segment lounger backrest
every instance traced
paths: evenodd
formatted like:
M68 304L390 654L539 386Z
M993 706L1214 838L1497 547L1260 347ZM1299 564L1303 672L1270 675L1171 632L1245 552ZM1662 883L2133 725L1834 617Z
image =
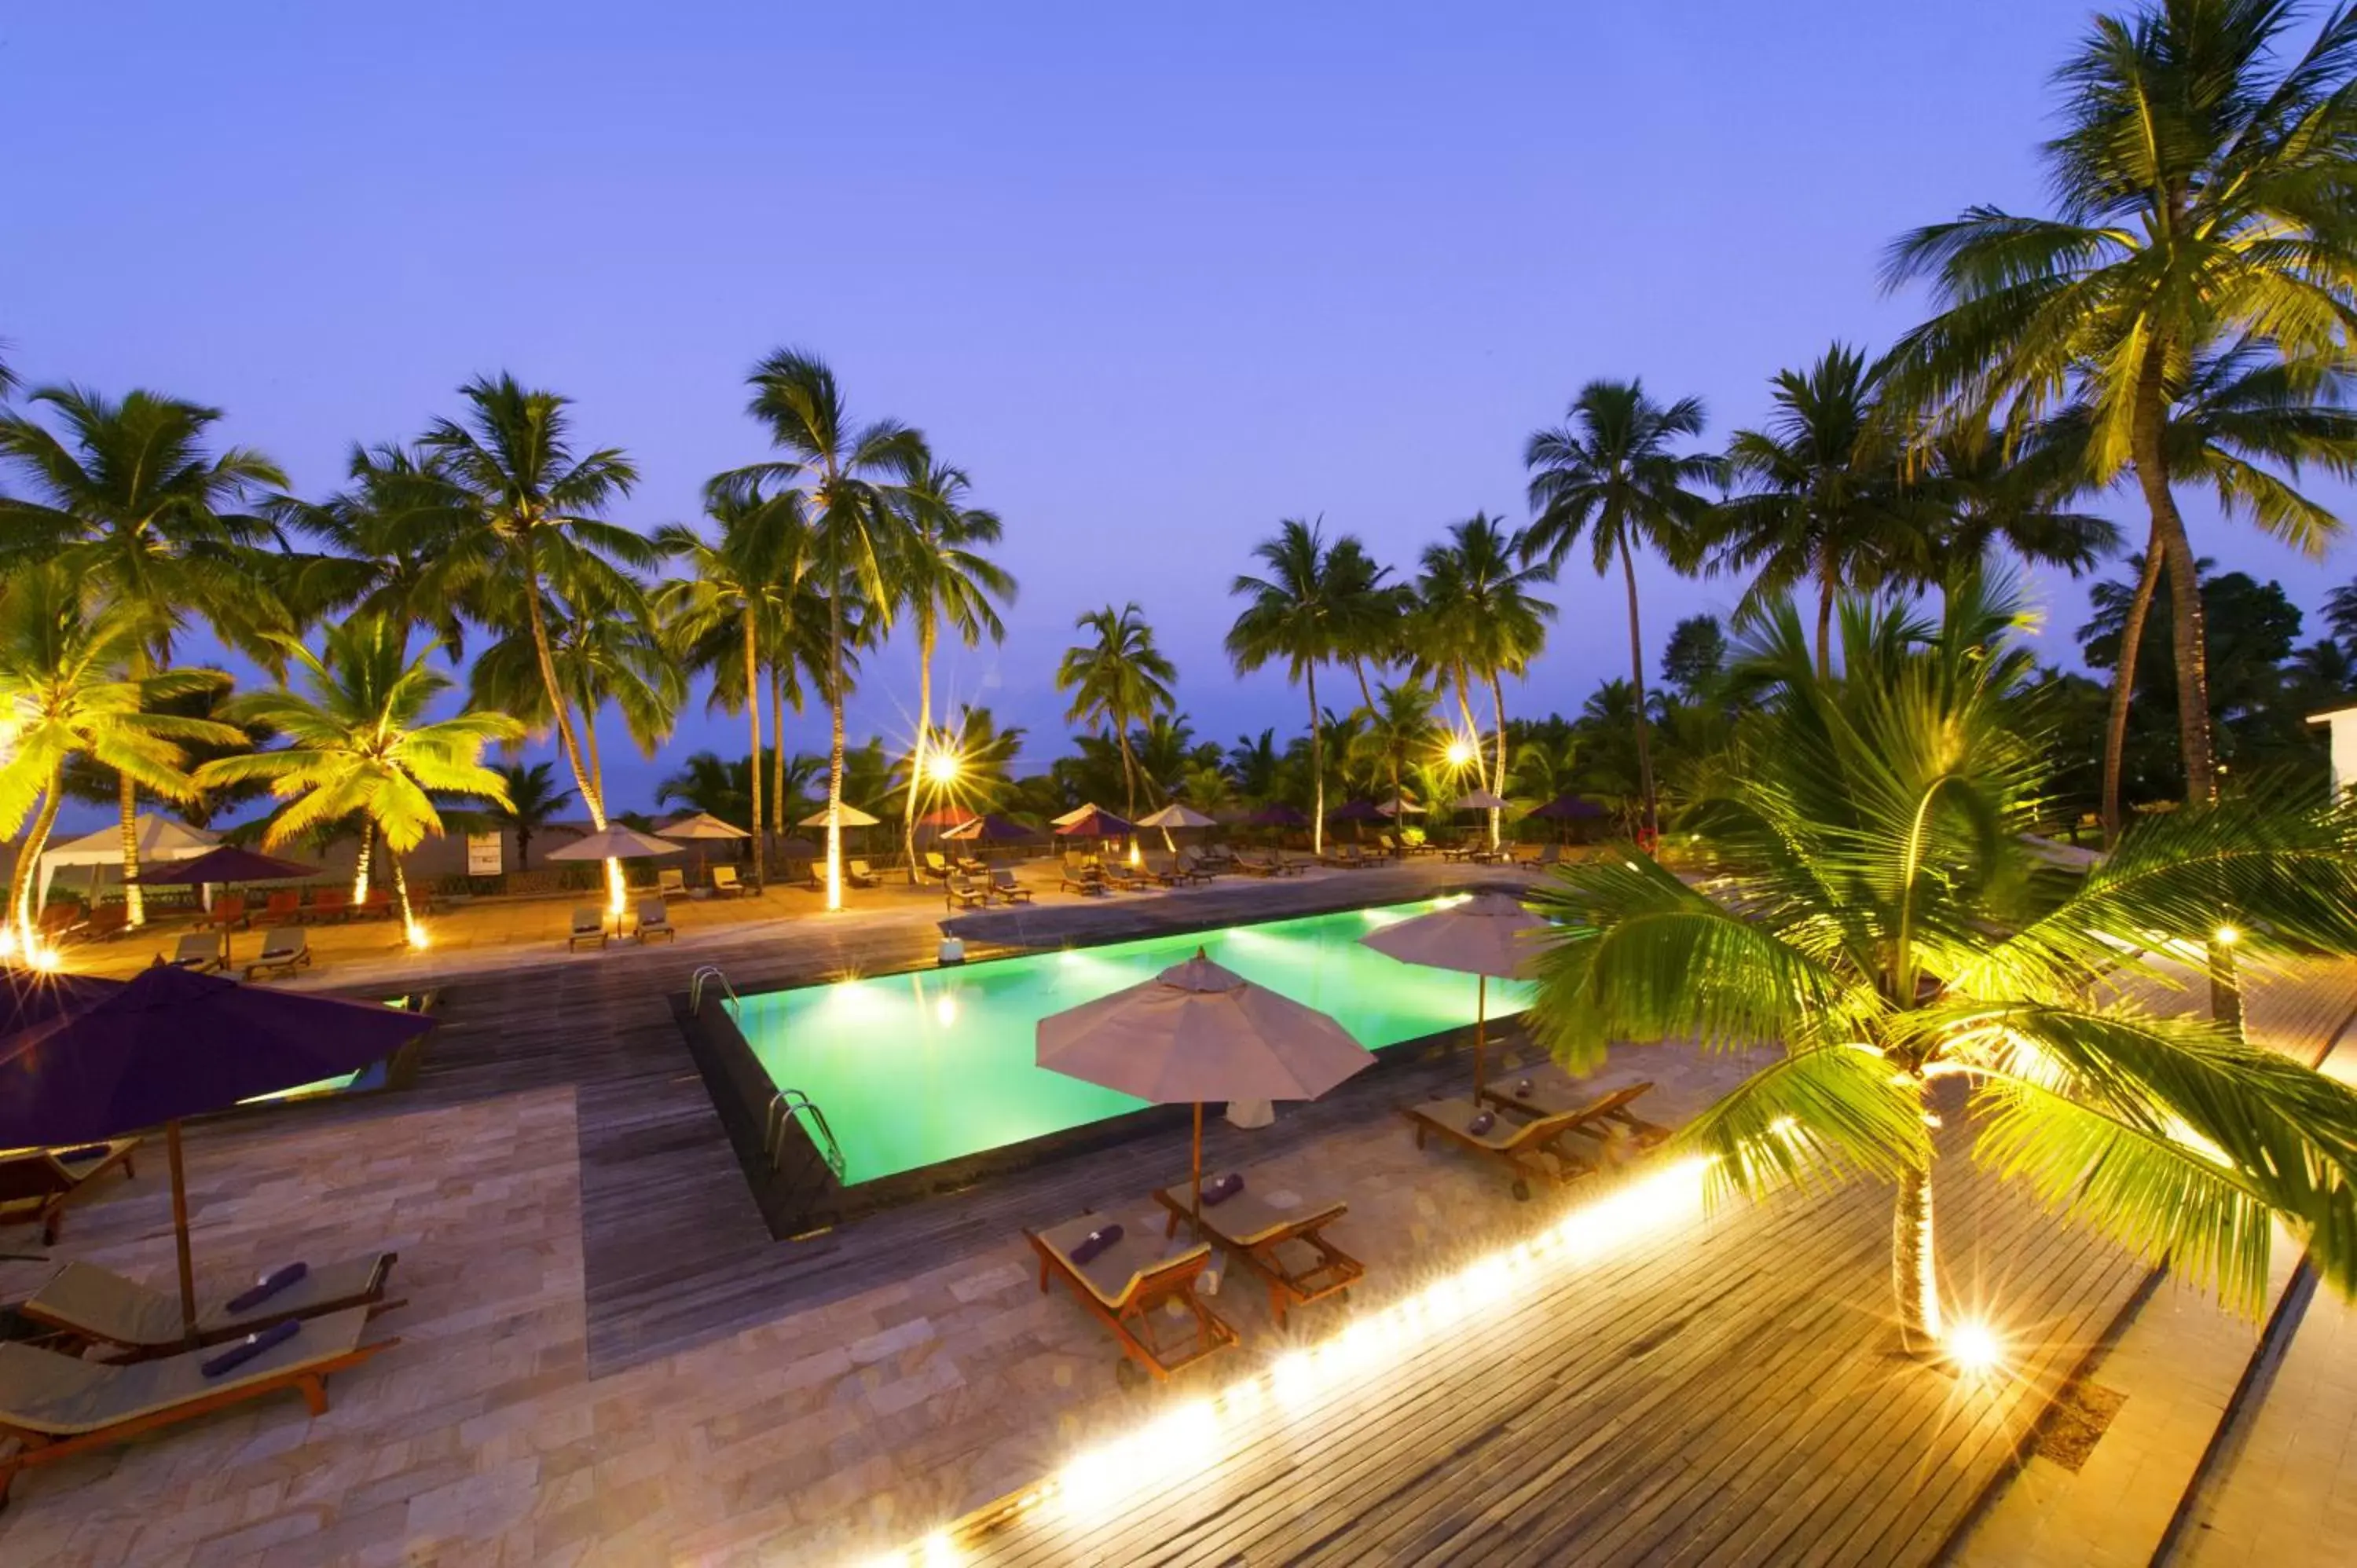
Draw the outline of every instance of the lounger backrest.
M262 956L264 960L301 952L307 945L307 935L301 929L278 929L271 931L266 935Z
M640 928L658 927L668 925L666 908L660 899L642 902L638 910L638 921Z
M576 933L600 930L603 924L602 913L598 908L592 907L577 907L573 910L572 929Z
M1011 869L1000 868L993 871L991 875L994 885L1003 887L1017 886L1017 880Z
M233 918L242 915L246 908L246 900L242 895L228 894L216 897L210 913L217 918Z
M718 865L711 868L710 875L714 886L729 886L737 885L738 878L736 869L728 865ZM812 873L815 875L814 866Z
M267 908L271 914L281 914L292 912L299 908L301 897L299 890L290 890L273 891L268 897Z
M924 859L928 867L937 870L948 870L948 864L944 856L939 852L924 852Z
M659 872L658 887L662 890L683 889L684 886L683 872L675 868L666 868Z
M182 936L179 940L176 955L181 960L218 955L220 949L219 938L210 934L199 933Z

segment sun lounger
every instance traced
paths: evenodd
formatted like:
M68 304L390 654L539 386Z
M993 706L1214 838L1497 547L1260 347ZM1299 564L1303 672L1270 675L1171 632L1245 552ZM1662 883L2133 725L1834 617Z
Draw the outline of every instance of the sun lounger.
M1239 852L1232 856L1233 869L1254 877L1266 878L1283 875L1282 869L1260 854Z
M1424 1147L1428 1134L1438 1134L1465 1149L1501 1160L1516 1173L1512 1190L1518 1201L1529 1198L1531 1177L1564 1186L1596 1173L1600 1166L1585 1152L1566 1145L1566 1140L1578 1134L1590 1113L1583 1108L1522 1122L1482 1109L1468 1099L1447 1099L1400 1108L1415 1129L1417 1147ZM1480 1132L1473 1129L1477 1117L1487 1114L1492 1122Z
M584 942L594 941L602 950L610 939L603 910L598 908L585 906L574 908L567 941L569 952Z
M748 890L739 879L736 867L730 865L713 865L709 872L712 889L718 896L743 897ZM812 866L812 878L823 888L823 880L815 865Z
M300 889L283 889L268 893L264 916L269 921L281 924L302 918L301 894Z
M1236 1332L1195 1294L1193 1285L1211 1260L1211 1247L1199 1241L1176 1247L1128 1227L1118 1241L1081 1263L1072 1255L1092 1234L1115 1222L1108 1216L1092 1213L1039 1232L1024 1232L1040 1260L1040 1291L1046 1294L1053 1279L1061 1278L1073 1295L1114 1335L1124 1352L1122 1380L1134 1384L1142 1370L1159 1380L1240 1342ZM1165 1309L1174 1303L1182 1310L1176 1316Z
M266 973L283 972L291 974L296 969L308 967L312 961L306 932L299 929L286 928L267 932L261 954L244 968L245 978L250 982Z
M1232 1261L1256 1276L1267 1287L1271 1316L1282 1328L1288 1308L1346 1294L1351 1284L1364 1276L1365 1267L1322 1235L1322 1230L1347 1215L1347 1204L1340 1200L1281 1209L1275 1208L1248 1187L1201 1210L1202 1235L1225 1249ZM1169 1214L1165 1236L1173 1236L1190 1215L1191 1189L1178 1187L1157 1190L1153 1197Z
M1152 889L1157 883L1140 870L1132 867L1125 861L1117 858L1100 866L1101 872L1111 885L1124 891L1145 891Z
M0 1458L0 1505L17 1471L113 1444L143 1433L288 1388L301 1391L314 1417L328 1412L325 1380L400 1343L397 1338L361 1344L370 1312L358 1308L305 1322L295 1335L217 1378L205 1377L202 1365L225 1352L201 1348L128 1365L107 1365L17 1343L0 1344L0 1434L16 1439L16 1451Z
M658 872L657 895L663 898L686 897L687 890L683 871L678 868L662 868Z
M956 870L971 876L986 877L990 868L985 862L977 857L961 853L952 857L952 863Z
M657 935L675 941L677 933L668 918L667 908L659 896L640 902L638 908L634 941L642 944Z
M854 887L869 888L879 886L881 879L872 869L866 860L854 858L845 863L843 873L844 880Z
M80 940L87 941L113 940L124 934L128 926L128 911L126 904L110 903L96 907L76 933Z
M945 882L952 876L952 869L945 856L938 851L923 852L921 874L927 877Z
M1098 865L1077 861L1068 854L1060 862L1060 888L1098 897L1108 892L1111 886Z
M55 1244L65 1205L86 1190L97 1177L119 1165L128 1178L135 1174L132 1156L142 1140L129 1136L72 1149L21 1149L0 1152L0 1225L39 1224L44 1245Z
M92 1264L70 1262L16 1309L25 1318L70 1337L65 1348L105 1347L132 1356L109 1355L116 1360L175 1353L186 1348L178 1298ZM373 1315L402 1304L385 1300L388 1279L398 1254L381 1252L307 1269L303 1277L242 1312L231 1308L230 1296L199 1308L196 1341L202 1346L220 1343L290 1318L306 1319L362 1306Z
M1288 858L1279 847L1269 852L1269 863L1278 875L1300 875L1308 869L1313 862Z
M1006 903L1029 903L1032 898L1031 891L1023 886L1011 869L1000 868L991 871L989 891L994 897Z
M203 916L203 923L216 929L246 929L250 923L249 907L244 896L236 894L224 894L216 897L210 909Z
M211 930L184 935L178 939L171 962L173 967L186 969L199 973L208 973L225 970L227 966L222 936Z
M314 894L309 914L314 922L323 923L346 921L357 911L348 888L321 887Z
M1488 1105L1532 1119L1574 1114L1582 1119L1577 1130L1609 1144L1626 1138L1640 1151L1658 1146L1672 1137L1672 1129L1638 1116L1628 1107L1654 1086L1645 1080L1598 1096L1590 1096L1583 1087L1552 1071L1508 1076L1487 1083L1479 1096Z
M986 886L976 885L962 873L952 873L943 883L946 901L949 907L958 908L987 908L990 893Z

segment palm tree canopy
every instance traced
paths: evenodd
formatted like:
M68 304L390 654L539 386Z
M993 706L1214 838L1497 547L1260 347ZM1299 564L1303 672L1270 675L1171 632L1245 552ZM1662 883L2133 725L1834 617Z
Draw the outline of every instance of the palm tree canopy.
M1533 565L1522 534L1483 512L1450 527L1446 541L1427 546L1422 554L1417 593L1422 629L1416 642L1427 668L1462 667L1477 676L1522 673L1544 647L1545 623L1555 618L1555 607L1532 591L1553 578L1555 570L1542 561Z
M1587 1062L1613 1040L1699 1039L1706 1046L1781 1045L1784 1054L1692 1124L1689 1144L1718 1155L1718 1179L1746 1189L1861 1174L1891 1178L1928 1161L1921 1086L1954 1076L1969 1084L1980 1161L2255 1310L2266 1289L2270 1218L2280 1213L2303 1228L2319 1268L2345 1294L2357 1287L2357 1093L2224 1030L2101 998L2184 983L2155 936L2201 945L2223 907L2242 913L2246 968L2262 966L2311 942L2344 951L2357 933L2357 814L2255 796L2139 824L2103 865L2083 877L2040 867L2021 837L2038 824L2045 775L2027 655L2007 635L2020 614L2009 596L1974 577L1954 586L1940 624L1854 598L1842 605L1843 676L1820 675L1798 613L1776 607L1744 655L1762 704L1738 727L1734 755L1697 806L1697 822L1740 875L1727 903L1706 897L1646 858L1611 859L1566 868L1540 898L1565 923L1541 963L1536 1024L1560 1053Z
M1655 550L1683 573L1699 567L1703 530L1711 513L1711 502L1696 487L1720 483L1724 464L1714 456L1673 451L1677 439L1700 437L1706 424L1704 404L1691 396L1663 406L1646 395L1641 380L1589 381L1573 401L1565 424L1534 432L1525 446L1529 500L1534 520L1523 541L1526 556L1558 566L1586 532L1596 570L1606 574L1622 551L1641 545Z
M1112 606L1077 617L1074 629L1092 633L1095 640L1067 649L1055 673L1057 689L1072 696L1065 718L1070 723L1100 723L1115 731L1136 720L1175 708L1176 667L1156 646L1153 632L1135 600L1118 608Z
M1004 524L996 512L969 504L972 479L963 468L935 461L920 439L909 442L899 456L899 495L909 525L894 575L904 604L922 625L944 624L970 648L985 639L1003 641L1006 630L996 607L1015 602L1018 586L1013 576L981 552L1001 541Z
M263 780L285 805L271 822L264 842L272 846L359 813L375 823L394 853L404 854L444 825L429 792L480 797L503 809L513 809L502 776L481 763L486 746L522 738L523 725L503 714L470 710L439 721L425 718L426 709L453 684L448 675L432 666L433 644L411 658L407 627L395 619L362 618L326 628L321 653L296 644L288 649L307 689L248 693L226 706L234 715L267 725L285 739L284 746L206 763L198 772L199 783Z
M2128 463L2139 400L2155 389L2177 396L2193 381L2198 356L2219 343L2264 339L2294 362L2335 363L2348 355L2357 315L2357 11L2336 5L2305 50L2286 48L2302 7L2278 0L2149 0L2125 16L2099 16L2055 79L2066 95L2066 124L2043 150L2057 215L2028 218L1986 205L1900 237L1885 259L1886 285L1929 279L1942 313L1905 336L1891 355L1899 387L1910 403L1953 404L1975 423L2000 416L2017 436L2076 397L2087 403L2093 475L2105 481Z

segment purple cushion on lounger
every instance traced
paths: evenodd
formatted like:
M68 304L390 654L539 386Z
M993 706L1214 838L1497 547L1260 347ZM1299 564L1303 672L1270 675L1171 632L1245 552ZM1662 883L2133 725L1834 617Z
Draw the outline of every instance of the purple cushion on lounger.
M1243 1190L1244 1182L1241 1173L1232 1173L1216 1179L1202 1189L1201 1201L1205 1207L1214 1207Z
M1092 1232L1071 1251L1070 1257L1075 1266L1084 1266L1118 1243L1124 1235L1124 1227L1116 1221Z
M1467 1125L1467 1132L1477 1136L1485 1134L1495 1125L1496 1118L1494 1112L1483 1111L1471 1119Z
M300 1330L299 1320L290 1319L247 1337L201 1364L201 1372L208 1378L219 1377L291 1338Z
M255 1286L231 1299L227 1305L230 1311L242 1313L258 1307L271 1296L300 1281L307 1273L307 1264L300 1261L262 1276Z
M97 1158L108 1153L110 1144L99 1144L86 1146L55 1152L52 1156L61 1163L70 1164Z

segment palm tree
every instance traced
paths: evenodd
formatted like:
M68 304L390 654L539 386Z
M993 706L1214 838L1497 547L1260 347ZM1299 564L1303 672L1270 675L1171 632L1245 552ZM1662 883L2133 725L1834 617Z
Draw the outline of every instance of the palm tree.
M597 774L585 752L549 624L552 584L582 607L618 604L644 623L643 594L630 571L652 566L658 556L647 539L597 515L636 485L637 468L618 447L576 454L571 440L571 400L548 391L526 389L506 373L470 381L458 390L470 406L460 420L436 419L418 442L428 460L399 483L401 535L430 537L442 553L441 578L455 590L479 594L491 619L527 637L547 714L594 826L606 827L608 813ZM607 862L608 897L619 908L625 895L619 862Z
M1238 795L1249 803L1265 803L1275 796L1281 757L1274 740L1274 727L1264 729L1257 736L1243 734L1226 753L1226 765Z
M996 605L1013 602L1017 589L1014 577L980 553L982 547L999 542L1003 526L996 513L965 504L971 480L963 469L935 462L920 444L911 444L900 476L907 521L906 548L897 564L896 581L918 635L920 703L904 815L904 845L910 885L919 880L915 843L920 790L934 785L927 756L940 738L932 730L931 701L933 654L944 623L970 649L985 639L1003 642L1006 631ZM952 781L961 758L953 747L944 751Z
M132 676L124 671L143 664L147 646L145 624L103 601L91 602L75 571L55 561L20 568L0 597L0 836L14 836L30 816L32 825L18 847L7 909L17 942L29 952L38 927L30 901L35 872L64 796L68 765L86 758L166 799L192 800L199 785L186 771L184 743L233 745L244 736L229 725L155 710L177 698L216 692L228 679L214 671L167 670Z
M685 805L725 821L737 819L747 812L758 773L750 758L728 759L707 748L689 755L679 770L662 777L654 787L653 799L658 806Z
M831 911L842 907L840 807L844 789L845 660L856 618L874 639L888 632L895 607L903 600L896 574L908 550L908 527L899 479L920 459L923 441L918 433L890 419L856 426L849 421L834 374L823 361L805 350L788 349L772 353L751 372L748 411L787 456L719 475L708 488L716 499L783 510L795 521L789 526L807 539L807 567L825 598L829 618L825 688L831 716L825 906Z
M1372 703L1361 710L1367 725L1355 739L1362 760L1372 766L1379 761L1387 775L1391 802L1403 801L1402 775L1411 757L1427 749L1439 730L1433 714L1439 698L1437 691L1412 678L1395 684L1386 683L1377 688Z
M210 761L197 771L199 785L262 780L285 805L271 820L264 842L272 847L358 815L367 823L354 879L353 900L365 899L371 871L370 848L377 835L385 843L404 932L414 943L421 938L409 904L402 857L444 827L431 792L482 797L502 812L516 810L503 777L481 762L486 746L522 738L525 725L504 714L472 709L438 721L424 715L454 682L430 663L437 645L429 642L413 660L408 650L409 627L398 618L361 618L325 628L320 654L294 642L286 650L301 671L307 693L283 689L245 693L227 706L236 717L266 725L286 738L284 746Z
M1633 557L1639 547L1650 547L1683 574L1699 569L1703 532L1711 515L1711 502L1694 487L1719 482L1723 466L1715 456L1673 452L1674 440L1699 437L1706 423L1702 402L1691 396L1664 406L1647 397L1641 381L1591 381L1574 400L1564 425L1534 433L1524 448L1534 522L1524 538L1526 558L1543 557L1555 569L1587 531L1597 574L1604 576L1617 559L1623 570L1628 601L1631 674L1636 692L1636 731L1641 796L1641 830L1649 834L1657 826L1655 792L1644 698L1644 660Z
M1117 609L1112 606L1076 618L1075 629L1094 633L1095 641L1069 648L1060 660L1055 678L1058 691L1072 695L1065 722L1100 725L1116 748L1121 760L1127 815L1135 817L1138 772L1129 736L1130 725L1175 709L1175 665L1156 648L1153 633L1135 600Z
M689 575L664 585L656 596L655 609L686 653L685 663L727 675L713 683L712 703L726 710L743 708L748 729L748 757L753 760L746 805L748 831L758 840L763 835L760 706L764 664L763 628L775 625L801 574L802 544L793 510L715 494L707 498L708 510L719 526L719 542L712 543L683 525L669 524L656 531L653 542L665 554L684 561ZM760 885L764 856L755 855L754 882ZM781 732L771 742L782 746Z
M57 560L140 628L128 673L135 678L171 663L176 637L190 614L204 617L221 639L270 661L275 654L270 639L291 625L267 585L275 575L260 548L277 537L268 521L240 507L287 479L274 462L249 448L212 449L208 437L221 411L139 390L115 401L84 388L64 386L38 389L29 401L52 410L64 428L62 437L22 413L0 413L0 460L26 484L27 496L0 499L0 563ZM144 922L144 897L137 876L137 779L123 773L118 785L127 923L135 929Z
M2088 409L2090 478L2100 485L2133 469L2150 517L2149 571L2168 567L2189 801L2216 799L2205 643L2191 545L2173 496L2169 421L2206 353L2241 344L2296 365L2334 365L2349 354L2357 305L2357 216L2347 196L2357 170L2357 11L2336 6L2305 51L2287 59L2281 51L2299 8L2278 0L2160 0L2097 19L2054 79L2063 93L2064 131L2042 147L2059 211L2054 218L2023 217L1986 206L1901 236L1888 252L1886 285L1930 278L1942 313L1902 338L1892 358L1901 389L1977 425L1999 410L2017 436L2074 398Z
M1319 522L1283 519L1277 534L1256 544L1252 552L1265 568L1265 575L1240 575L1232 581L1231 595L1249 600L1226 636L1225 648L1238 673L1252 673L1275 659L1286 661L1289 680L1302 682L1307 693L1312 782L1312 854L1322 854L1326 769L1316 682L1317 664L1342 654L1348 640L1338 631L1335 585ZM1363 562L1364 551L1346 536L1354 556Z
M487 816L498 826L512 833L518 845L518 869L529 871L529 849L533 837L555 820L557 814L574 797L574 791L557 789L553 777L553 763L543 761L526 765L519 763L492 765L504 785L503 803L496 804Z
M486 619L475 555L464 547L469 526L465 512L448 506L432 453L389 444L353 446L346 461L347 486L320 503L274 497L267 512L282 528L320 542L320 550L285 557L283 596L296 623L308 626L331 615L394 616L432 632L457 659L464 653L466 618Z
M1830 673L1834 607L1843 590L1872 588L1897 571L1897 563L1921 555L1917 542L1931 524L1932 510L1905 484L1900 465L1905 444L1883 403L1880 371L1857 351L1836 342L1808 371L1782 371L1772 378L1774 411L1765 429L1736 431L1726 459L1736 492L1721 505L1711 525L1719 543L1712 572L1738 572L1752 577L1734 618L1740 628L1803 583L1813 583L1817 593L1816 648L1822 673Z
M1706 1048L1779 1042L1783 1054L1689 1124L1684 1145L1714 1158L1711 1179L1753 1194L1784 1182L1866 1176L1897 1184L1894 1265L1899 1322L1910 1348L1936 1346L1944 1332L1932 1216L1936 1116L1956 1114L1937 1082L1963 1079L1984 1166L2027 1180L2041 1199L2257 1310L2267 1282L2270 1218L2298 1225L2320 1271L2345 1294L2357 1287L2357 1093L2208 1023L2148 1015L2113 998L2142 978L2169 983L2148 956L2175 940L2203 940L2222 901L2242 910L2253 951L2281 955L2304 941L2343 951L2357 936L2357 816L2255 798L2140 825L2083 878L2036 867L2020 835L2034 825L2045 783L2039 722L2020 695L2033 667L2004 636L2019 613L2004 594L1969 578L1957 585L1937 627L1857 600L1845 601L1843 679L1820 673L1797 608L1773 607L1749 658L1765 695L1700 820L1741 877L1730 904L1717 902L1651 862L1611 858L1566 868L1537 901L1565 923L1540 960L1534 1024L1564 1059L1585 1068L1615 1041L1699 1040Z
M1501 799L1507 785L1508 744L1502 676L1522 674L1544 646L1545 622L1553 618L1555 606L1531 592L1537 585L1554 580L1554 568L1542 561L1533 563L1522 534L1479 512L1449 529L1448 540L1424 550L1418 584L1420 631L1415 639L1425 664L1452 680L1469 741L1478 747L1480 736L1469 693L1473 681L1485 682L1493 700L1495 724L1494 774L1484 782ZM1494 807L1489 811L1489 843L1494 850L1500 842L1501 814Z
M2272 352L2246 343L2201 356L2170 408L2162 446L2171 479L2206 484L2224 516L2247 520L2317 560L2341 532L2341 521L2327 505L2297 489L2304 470L2312 467L2344 481L2357 476L2357 415L2347 409L2348 375L2291 367ZM2163 564L2159 552L2146 551L2122 632L2122 662L2115 671L2106 727L2102 810L2107 838L2115 838L2122 825L2120 782L2136 664ZM2084 472L2095 471L2099 410L2090 402L2073 403L2033 433L2037 444Z
M1900 532L1890 539L1890 574L1900 582L1940 590L1962 574L1989 568L2000 549L2024 562L2082 575L2121 547L2119 530L2106 519L2068 510L2068 502L2087 486L2078 456L2050 440L2009 446L2002 428L1976 425L1936 428L1922 437L1918 479L1927 510L1921 532Z

